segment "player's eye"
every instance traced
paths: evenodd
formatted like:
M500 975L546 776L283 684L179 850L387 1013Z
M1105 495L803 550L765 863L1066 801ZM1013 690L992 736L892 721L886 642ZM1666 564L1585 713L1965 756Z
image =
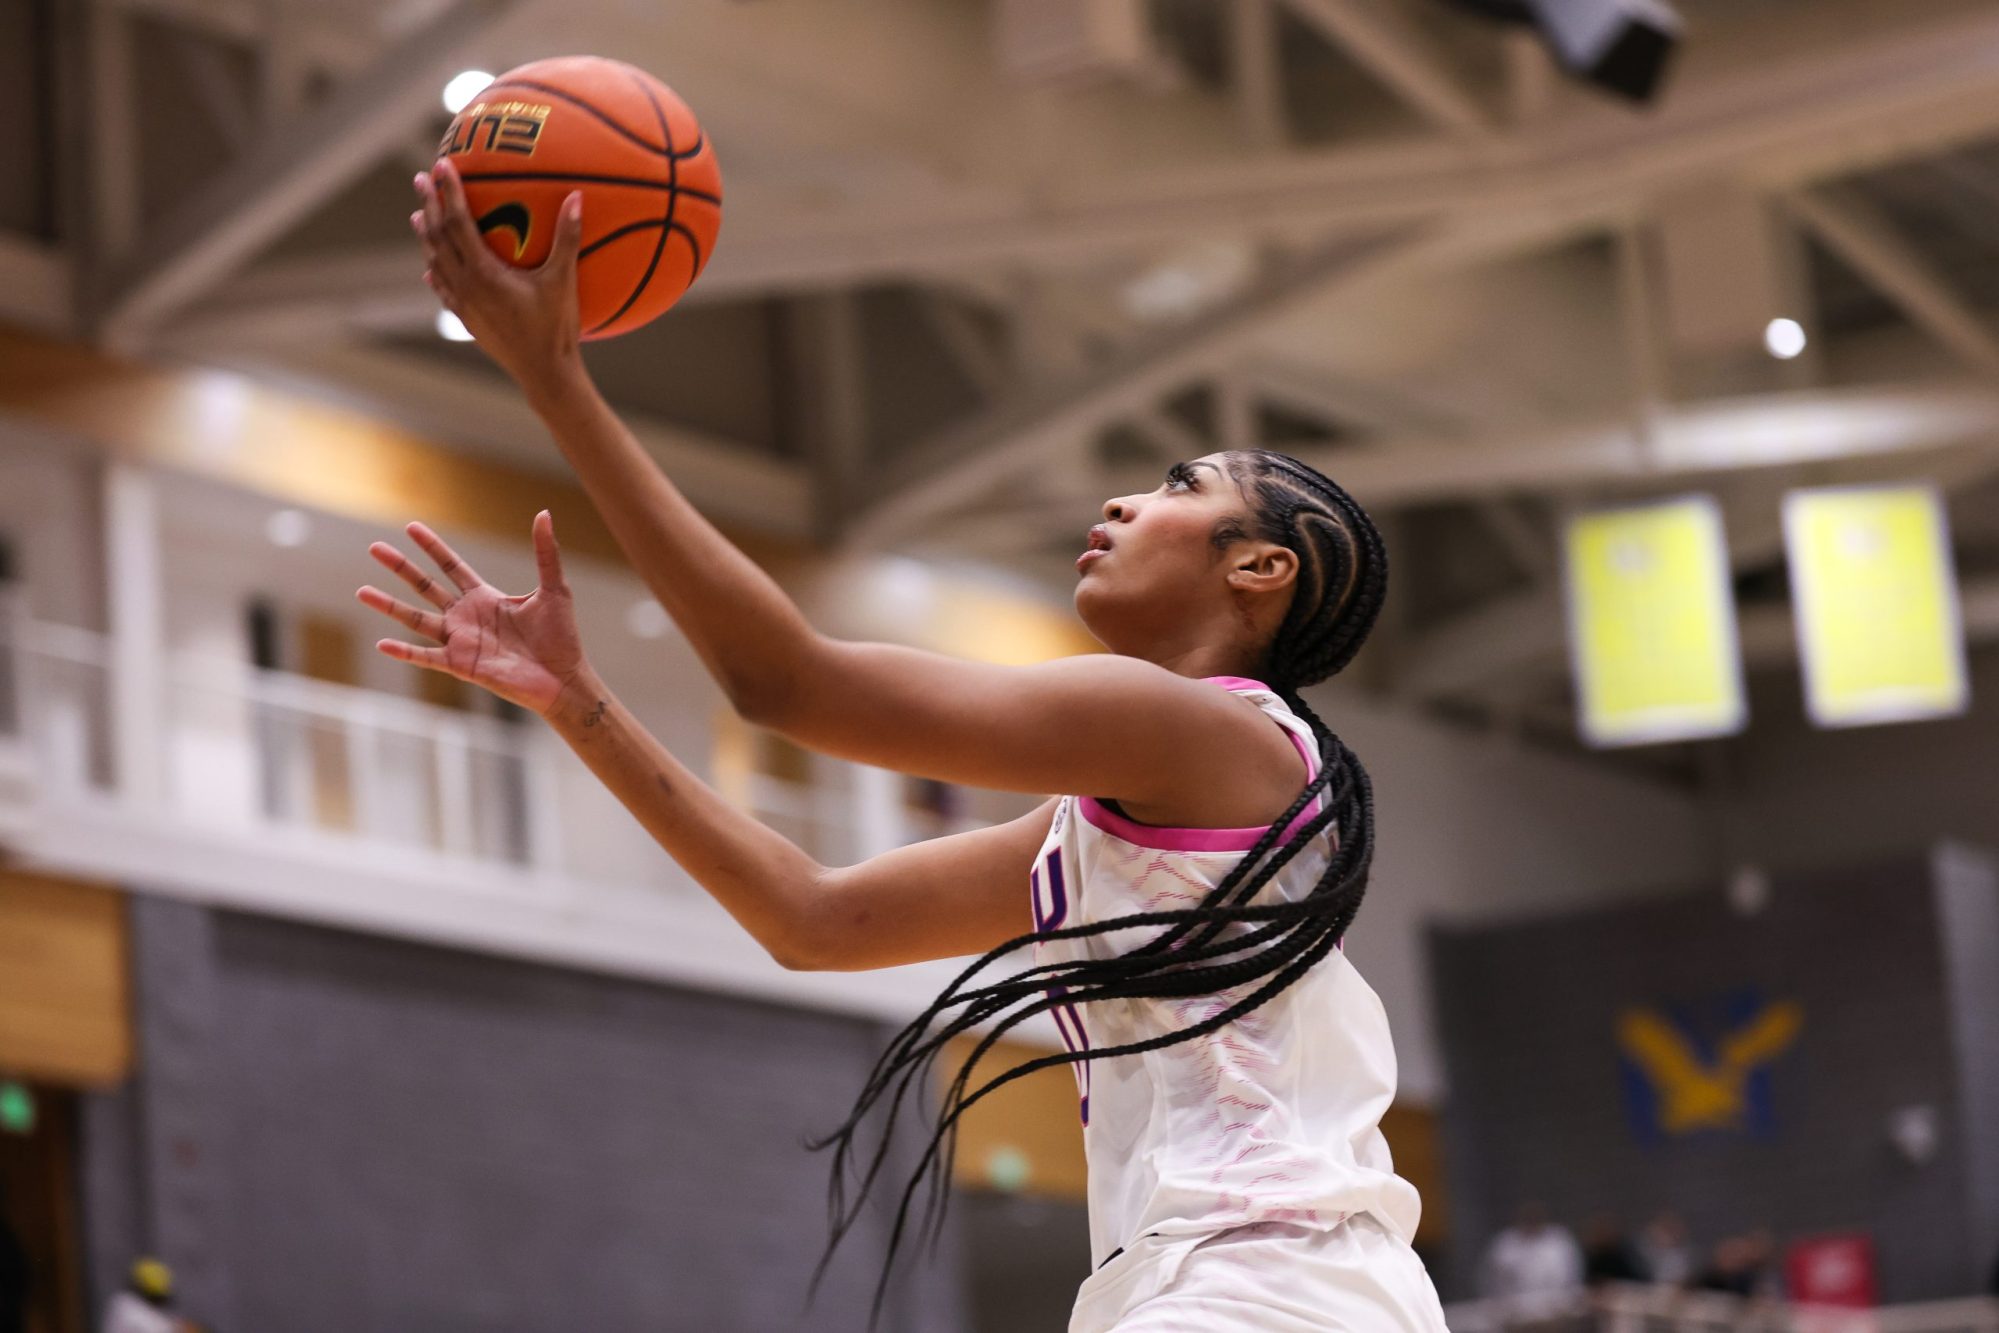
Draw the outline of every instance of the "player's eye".
M1166 477L1166 483L1169 489L1181 486L1194 488L1196 483L1193 471L1184 463L1176 463L1169 468Z

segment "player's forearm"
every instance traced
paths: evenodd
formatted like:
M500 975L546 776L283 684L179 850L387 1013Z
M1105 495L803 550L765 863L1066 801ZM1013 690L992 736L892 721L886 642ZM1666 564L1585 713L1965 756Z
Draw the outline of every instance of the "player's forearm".
M784 837L725 802L640 725L594 673L586 670L545 716L551 726L659 844L779 962L789 967L804 966L810 952L805 935L828 870Z
M578 361L522 384L530 402L551 431L622 550L738 709L748 716L770 711L802 673L808 673L824 642L777 583L700 514L644 450L600 394Z

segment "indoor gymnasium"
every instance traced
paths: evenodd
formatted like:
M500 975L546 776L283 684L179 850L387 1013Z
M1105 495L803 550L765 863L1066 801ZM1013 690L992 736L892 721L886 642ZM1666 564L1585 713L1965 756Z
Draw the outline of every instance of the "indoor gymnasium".
M0 1333L1999 1333L1999 5L1970 0L0 0Z

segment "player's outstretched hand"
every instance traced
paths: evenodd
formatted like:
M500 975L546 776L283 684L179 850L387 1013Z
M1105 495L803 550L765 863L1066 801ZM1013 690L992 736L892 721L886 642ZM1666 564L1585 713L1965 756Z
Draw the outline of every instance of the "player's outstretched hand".
M440 583L389 542L372 543L369 554L407 583L434 611L411 606L369 585L358 590L358 600L432 641L421 646L385 638L376 647L388 656L468 681L544 717L561 701L565 688L588 675L570 591L564 579L550 513L542 510L532 523L540 586L527 595L509 596L488 584L427 526L413 521L406 529L411 539L432 558L449 583Z
M536 270L510 266L486 245L471 214L457 168L447 159L440 159L431 171L417 174L414 184L423 206L411 215L410 224L422 243L427 265L424 279L447 308L459 316L484 351L530 393L574 368L580 341L576 270L581 233L582 193L570 193L561 208L550 258Z

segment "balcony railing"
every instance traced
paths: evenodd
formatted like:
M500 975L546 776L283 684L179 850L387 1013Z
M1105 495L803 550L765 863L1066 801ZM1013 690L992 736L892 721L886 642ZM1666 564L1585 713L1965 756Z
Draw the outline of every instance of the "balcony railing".
M336 838L480 863L590 876L616 842L614 880L650 877L664 859L543 727L217 658L171 653L150 698L158 744L139 748L159 770L143 783L119 772L120 756L134 753L114 734L113 643L104 633L25 618L0 607L0 806L19 814L40 799L136 802L140 791L158 791L158 808L193 826ZM746 809L820 859L839 864L915 839L982 826L981 820L913 807L899 778L820 757L803 783L756 772L728 785ZM592 824L588 854L564 858L564 812L580 809Z
M349 835L383 844L519 865L554 865L559 857L559 830L534 790L546 767L534 762L539 738L534 729L403 698L222 660L175 656L160 683L159 783L167 810L207 826L283 828ZM7 624L0 676L0 741L11 753L10 776L35 796L127 797L136 785L117 772L108 638L93 631L17 618Z

